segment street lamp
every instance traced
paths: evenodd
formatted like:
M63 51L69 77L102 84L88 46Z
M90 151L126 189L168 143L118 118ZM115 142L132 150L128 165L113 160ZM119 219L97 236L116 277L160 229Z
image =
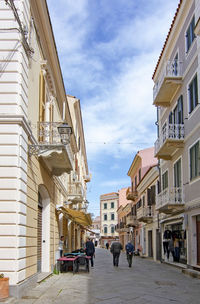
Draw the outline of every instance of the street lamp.
M67 144L70 142L70 136L72 133L72 129L68 124L64 122L64 123L61 124L57 127L59 135L60 135L62 144L66 145Z

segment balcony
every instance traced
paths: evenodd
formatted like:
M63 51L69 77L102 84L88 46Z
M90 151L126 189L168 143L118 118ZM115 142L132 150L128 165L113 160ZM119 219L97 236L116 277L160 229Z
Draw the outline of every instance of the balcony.
M128 187L126 193L126 199L129 200L135 201L138 197L138 193L137 190L133 189L130 187Z
M152 206L145 206L147 207L142 207L137 210L137 217L138 221L146 223L151 223L153 220L153 214L154 216Z
M87 175L84 175L83 178L86 183L91 181L91 174Z
M161 214L161 212L167 214L172 214L184 211L184 207L183 190L182 188L174 187L172 188L168 188L163 191L157 195L156 200L156 210L158 210Z
M59 122L38 122L37 127L37 134L38 140L37 144L33 145L29 145L29 153L37 156L42 159L45 164L50 171L52 175L59 176L65 172L68 173L73 169L73 155L69 141L65 142L62 141L60 133L58 131L58 127L62 124Z
M136 216L132 215L128 215L126 218L126 226L131 227L139 226L138 225L138 221Z
M121 222L115 226L115 231L118 232L129 232L129 228L126 227L126 223L122 222Z
M162 128L162 132L159 137L155 143L155 157L160 158L158 159L170 160L176 149L183 148L184 144L184 124L168 124L168 123Z
M68 201L71 201L73 203L81 203L84 199L84 193L83 189L82 184L81 182L74 182L72 183L68 183Z
M154 85L153 92L153 104L156 106L169 107L172 99L178 88L181 86L182 82L182 63L176 60L172 60L174 61L169 61L166 63L161 76L160 80Z

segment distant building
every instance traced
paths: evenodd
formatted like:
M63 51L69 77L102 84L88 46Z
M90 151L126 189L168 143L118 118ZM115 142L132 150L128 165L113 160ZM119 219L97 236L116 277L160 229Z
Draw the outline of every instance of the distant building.
M118 222L118 218L117 211L119 204L119 193L117 192L114 192L110 193L104 194L100 196L100 242L101 246L105 246L107 242L111 243L115 240L119 238L118 232L116 232L115 227L116 226Z

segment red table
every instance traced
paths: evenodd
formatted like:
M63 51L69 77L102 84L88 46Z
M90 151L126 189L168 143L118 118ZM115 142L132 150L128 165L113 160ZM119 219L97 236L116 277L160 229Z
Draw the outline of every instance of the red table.
M73 273L78 272L79 269L78 260L84 258L82 259L86 259L86 268L88 272L89 270L89 261L91 258L90 256L86 256L80 255L82 256L66 257L62 257L57 260L58 262L58 270L62 272L63 268L63 264L72 264L73 269ZM64 266L68 267L67 265Z

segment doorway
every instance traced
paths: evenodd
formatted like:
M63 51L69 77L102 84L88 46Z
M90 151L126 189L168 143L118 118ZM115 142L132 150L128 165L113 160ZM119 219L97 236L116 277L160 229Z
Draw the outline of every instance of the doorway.
M153 253L152 240L152 230L149 230L148 233L148 255L149 257L153 257Z
M196 229L197 245L197 265L200 265L200 216L199 214L196 218Z

